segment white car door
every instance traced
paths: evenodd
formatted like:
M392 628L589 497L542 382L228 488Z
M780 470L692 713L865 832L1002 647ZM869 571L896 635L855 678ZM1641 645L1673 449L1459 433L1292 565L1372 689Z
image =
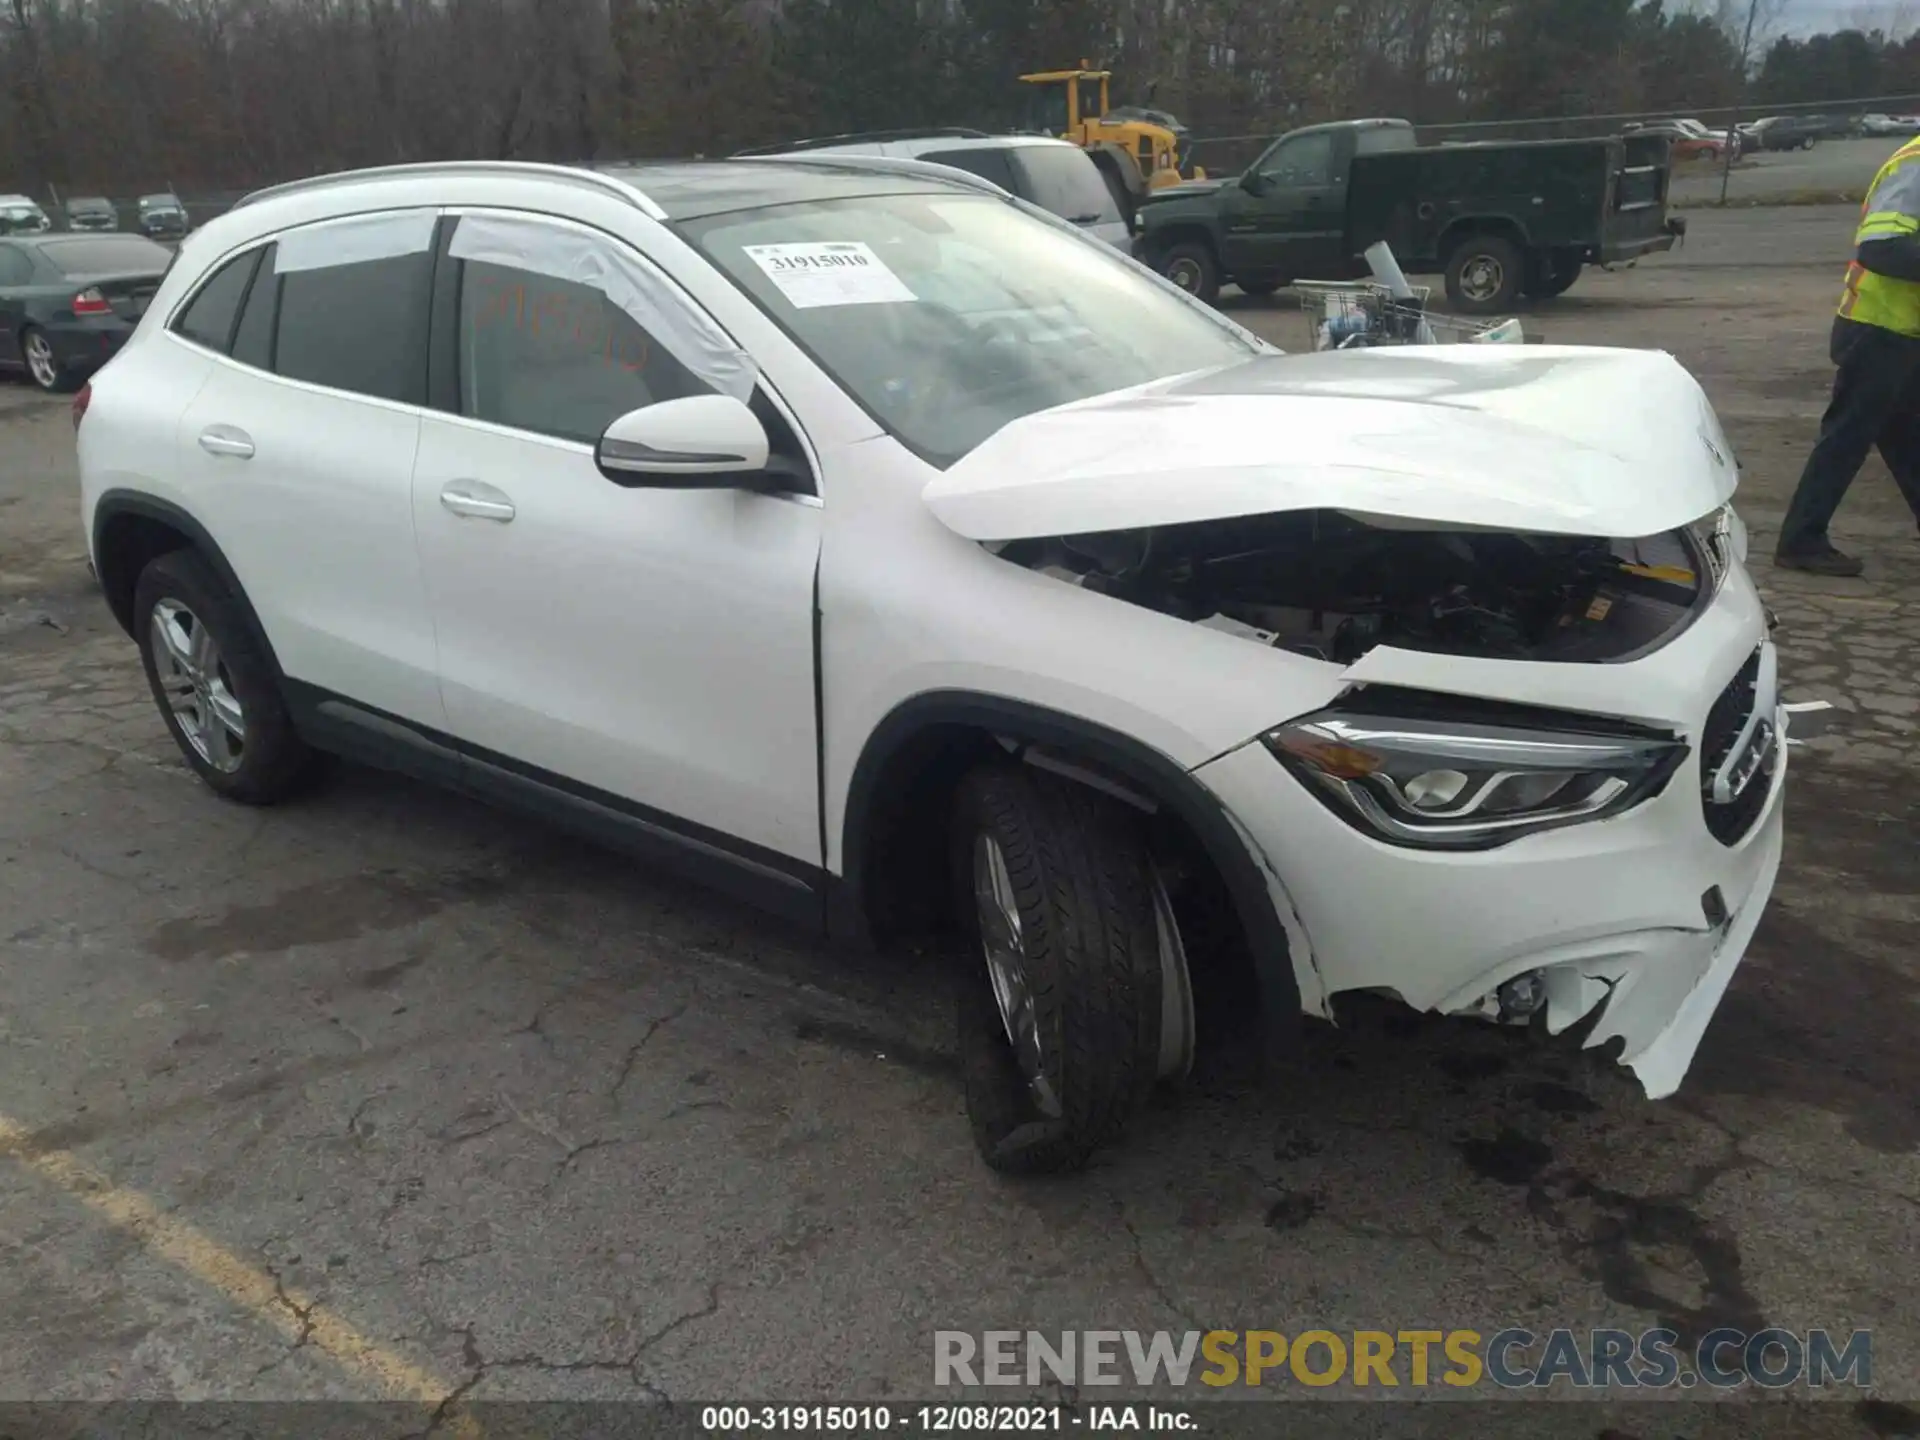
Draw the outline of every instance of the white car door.
M436 402L423 422L414 482L414 522L432 606L447 727L486 772L503 769L614 825L622 824L718 866L714 880L743 867L805 905L804 880L821 864L813 608L821 513L814 495L616 485L596 468L593 443L615 417L655 402L727 388L744 400L754 391L753 371L716 323L638 251L600 231L558 220L472 211L460 216L436 283Z
M176 443L183 494L230 559L290 681L297 713L334 696L434 728L443 722L428 607L412 532L411 484L425 385L434 210L412 210L298 227L223 264L187 305L168 340L216 352L206 381L181 415Z

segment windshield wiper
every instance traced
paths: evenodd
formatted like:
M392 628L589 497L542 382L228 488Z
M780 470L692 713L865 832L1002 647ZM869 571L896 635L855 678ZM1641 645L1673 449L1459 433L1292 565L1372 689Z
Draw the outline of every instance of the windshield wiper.
M1090 212L1069 217L1069 222L1076 225L1083 225L1099 222L1102 218L1101 212Z

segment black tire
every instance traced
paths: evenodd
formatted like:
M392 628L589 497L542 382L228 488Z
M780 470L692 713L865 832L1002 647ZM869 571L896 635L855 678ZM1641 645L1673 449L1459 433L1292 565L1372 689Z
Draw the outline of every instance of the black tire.
M22 371L30 383L44 393L53 394L67 393L75 388L74 377L58 364L57 355L38 327L29 325L22 328L18 336ZM45 345L53 369L51 379L46 379L36 372L29 350L37 343Z
M1536 251L1528 256L1529 274L1525 292L1528 298L1537 301L1550 300L1564 294L1577 281L1584 267L1584 261L1577 253Z
M1219 267L1211 246L1202 241L1187 241L1173 245L1160 255L1158 266L1160 273L1182 289L1209 305L1217 301L1220 283Z
M1158 1075L1162 983L1150 861L1131 812L1090 789L1008 762L978 768L963 781L957 797L954 833L954 876L967 949L960 971L960 1038L970 1124L981 1155L993 1169L1019 1175L1080 1169L1098 1147L1116 1138L1151 1091ZM999 847L1020 921L1021 948L1040 1046L1040 1071L1058 1114L1046 1113L1030 1074L1017 1060L987 970L975 884L976 854L984 836Z
M1526 260L1519 246L1502 234L1483 232L1468 235L1456 243L1449 254L1445 271L1445 288L1451 306L1459 313L1478 316L1497 315L1511 311L1522 292L1526 271Z
M303 790L322 768L322 757L303 742L295 730L271 664L238 603L207 564L192 550L177 550L149 562L135 586L134 630L152 695L172 736L199 777L221 797L251 805L273 804ZM164 604L183 608L194 629L202 625L218 651L214 668L226 691L240 706L245 733L233 768L225 768L199 749L170 701L162 670L169 663L156 653L155 610Z
M1272 279L1243 279L1236 282L1240 290L1247 295L1259 298L1270 297L1280 289L1285 282Z

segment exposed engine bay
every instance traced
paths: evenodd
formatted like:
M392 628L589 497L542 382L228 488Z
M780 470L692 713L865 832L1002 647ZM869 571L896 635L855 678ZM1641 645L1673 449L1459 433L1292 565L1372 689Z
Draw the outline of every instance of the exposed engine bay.
M1314 510L1080 535L1012 540L992 547L1001 557L1081 587L1261 643L1345 666L1377 646L1505 659L1589 663L1624 660L1659 646L1682 629L1713 595L1709 542L1684 531L1626 540L1488 530L1387 527L1331 510Z

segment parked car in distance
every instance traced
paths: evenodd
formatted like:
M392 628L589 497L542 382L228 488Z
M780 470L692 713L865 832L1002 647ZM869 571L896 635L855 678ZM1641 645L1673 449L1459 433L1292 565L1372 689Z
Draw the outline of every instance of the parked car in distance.
M1860 124L1863 135L1876 137L1905 136L1920 133L1920 117L1872 113L1862 117Z
M187 211L178 198L169 193L140 196L137 205L139 232L151 239L178 239L185 236L191 227Z
M43 233L51 229L51 221L43 209L28 196L19 194L0 195L0 235L29 235Z
M0 238L0 365L22 372L40 389L53 393L71 388L115 355L133 331L173 257L165 248L136 235L59 234Z
M66 226L69 231L115 231L120 227L116 207L106 197L69 197L62 207Z
M1140 258L1192 294L1211 301L1225 282L1262 296L1295 279L1347 279L1368 273L1360 255L1375 241L1386 240L1407 273L1441 273L1454 308L1473 314L1507 313L1522 297L1545 301L1565 292L1589 263L1615 263L1674 247L1685 222L1666 218L1666 143L1657 136L1420 146L1408 121L1375 118L1312 126L1281 136L1239 178L1182 184L1156 191L1140 206L1136 247Z
M1723 158L1728 143L1722 138L1706 132L1696 121L1691 126L1681 121L1663 120L1631 123L1625 127L1625 133L1638 136L1657 135L1669 139L1669 157L1675 162Z
M1739 127L1745 148L1767 151L1782 151L1812 149L1821 133L1821 127L1813 117L1786 116L1771 116L1755 120Z
M1089 234L1123 250L1130 244L1130 229L1117 200L1088 151L1063 139L1036 135L998 135L958 128L929 131L889 131L828 137L743 152L741 158L787 154L826 155L841 154L904 158L947 165L973 173L1085 230Z
M953 933L968 1111L980 1153L1002 1170L1070 1169L1120 1133L1156 1084L1244 1020L1278 1062L1344 992L1391 993L1417 1009L1512 1023L1614 1051L1655 1098L1677 1087L1770 896L1781 852L1785 755L1775 652L1731 501L1739 469L1703 389L1667 354L1588 347L1470 345L1288 356L1101 244L951 166L821 155L593 170L462 162L317 178L251 197L188 240L132 339L74 400L87 551L113 615L137 644L161 722L214 794L259 805L295 794L329 750L514 804L848 939Z

